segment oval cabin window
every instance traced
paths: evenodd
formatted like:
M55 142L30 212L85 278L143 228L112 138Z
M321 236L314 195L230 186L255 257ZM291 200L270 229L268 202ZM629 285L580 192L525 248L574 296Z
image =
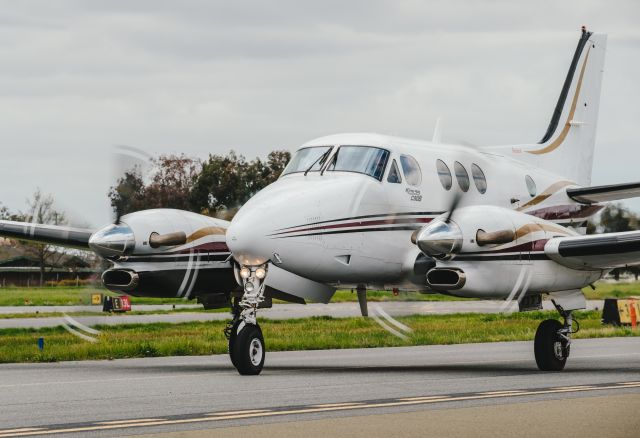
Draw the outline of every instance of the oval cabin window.
M439 179L443 187L447 191L451 189L452 185L452 175L449 168L444 161L438 159L436 162L437 171Z
M486 179L484 173L480 167L474 163L471 167L472 171L473 180L478 191L482 194L486 193L487 188L487 184Z
M527 175L526 174L525 178L527 189L531 197L535 197L537 193L537 188L535 182L531 176Z
M469 188L470 184L469 177L468 173L465 167L460 163L457 160L454 164L454 169L456 176L457 181L460 188L463 192L467 192Z
M414 186L420 185L421 181L421 171L420 167L418 163L413 157L406 155L401 155L400 158L401 165L407 184Z

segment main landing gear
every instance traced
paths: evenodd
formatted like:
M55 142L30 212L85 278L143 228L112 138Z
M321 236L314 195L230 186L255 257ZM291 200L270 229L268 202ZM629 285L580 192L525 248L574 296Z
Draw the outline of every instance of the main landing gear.
M545 320L539 325L535 335L534 346L535 358L538 368L542 371L559 371L563 370L570 353L571 339L571 335L577 331L573 331L573 319L571 311L566 311L559 305L554 302L556 308L565 321L561 324L558 320L552 319Z
M239 272L239 276L242 281L244 292L240 300L235 301L232 311L234 317L225 329L225 335L228 340L229 354L233 364L241 375L258 375L262 370L264 363L266 350L263 335L256 318L258 306L264 301L265 280L267 269L266 265L257 267L242 267Z

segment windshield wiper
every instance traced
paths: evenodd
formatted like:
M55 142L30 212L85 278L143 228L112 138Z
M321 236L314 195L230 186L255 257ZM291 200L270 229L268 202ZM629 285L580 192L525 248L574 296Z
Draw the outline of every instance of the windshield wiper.
M340 151L340 148L338 148L336 152L332 158L332 162L323 169L320 174L321 176L325 173L323 172L328 169L328 167L332 165L333 164L335 168L335 166L337 162L337 158Z
M331 151L332 151L333 147L329 149L315 160L306 170L303 175L306 176L311 169L312 169L319 161L321 166L327 158Z

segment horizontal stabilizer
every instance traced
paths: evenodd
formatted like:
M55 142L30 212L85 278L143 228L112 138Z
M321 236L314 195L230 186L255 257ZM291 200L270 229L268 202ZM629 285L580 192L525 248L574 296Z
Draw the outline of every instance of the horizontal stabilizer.
M48 244L81 249L89 249L88 242L93 230L63 226L36 224L25 222L17 222L0 220L0 237L4 237L16 239L32 241L37 243Z
M587 270L609 269L640 264L640 231L628 231L630 232L610 233L596 235L560 237L550 239L546 244L544 250L546 255L556 262L569 268Z
M567 195L575 201L585 204L589 204L602 202L606 202L636 197L640 197L640 182L636 182L630 183L609 185L575 188L567 188Z

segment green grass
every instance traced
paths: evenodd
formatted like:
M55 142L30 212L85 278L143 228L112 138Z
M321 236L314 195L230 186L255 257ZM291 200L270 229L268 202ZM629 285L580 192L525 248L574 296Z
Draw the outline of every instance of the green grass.
M0 306L23 306L27 305L36 306L59 305L86 305L90 304L91 293L100 293L112 295L116 295L103 288L95 287L44 287L42 288L0 288ZM640 296L640 283L613 283L597 282L595 291L588 287L584 289L587 299L620 298L632 296ZM460 298L439 294L422 294L415 292L400 292L396 297L391 291L368 291L368 301L450 301L471 300L467 298ZM132 304L176 304L195 303L195 301L186 301L182 299L170 298L145 298L131 297ZM348 302L357 301L357 294L348 290L338 290L334 296L331 302Z
M632 297L633 296L640 297L640 282L625 283L621 282L615 283L597 282L595 285L596 289L594 290L589 287L583 289L587 299L620 298Z
M437 293L431 294L424 294L416 292L410 292L402 291L395 295L390 291L367 291L367 300L373 302L398 301L462 301L477 300L473 298L461 298ZM330 302L350 302L357 301L357 295L355 291L347 290L337 290Z
M197 308L180 308L165 310L141 310L131 311L124 313L106 313L102 311L100 306L96 306L96 311L66 312L41 312L19 313L0 313L0 319L40 318L62 317L66 315L75 317L90 316L126 315L160 315L178 313L231 313L229 308L214 309L206 310L201 307Z
M89 305L91 301L91 293L98 293L106 294L114 296L118 295L98 287L35 287L33 288L0 288L0 306L41 306L64 305ZM368 297L369 301L437 301L466 300L462 298L458 298L439 294L422 294L414 292L401 292L395 297L391 291L368 291ZM195 303L195 300L188 301L177 298L149 298L131 297L132 304L182 304ZM357 295L349 290L338 290L331 302L342 302L357 301Z
M555 312L531 312L507 315L497 314L466 314L416 316L397 318L414 329L408 340L402 340L388 333L371 319L357 318L332 319L328 317L262 322L262 326L269 351L423 345L525 340L533 339L538 323L543 319L556 316ZM0 362L40 362L180 355L207 355L227 352L227 342L222 333L225 322L191 322L182 324L144 324L98 327L102 332L97 343L89 343L72 335L61 328L31 329L0 329ZM576 316L580 322L581 329L576 338L623 336L640 336L640 330L633 331L628 328L601 326L599 312L577 312ZM36 347L38 337L45 338L45 350L41 353Z
M0 288L0 306L27 306L76 305L87 305L91 304L91 294L98 293L114 296L119 294L112 293L103 288L97 287L81 287L45 287L23 288ZM187 301L177 298L147 298L131 297L132 304L178 304L193 303L196 301ZM95 307L99 309L100 305Z

